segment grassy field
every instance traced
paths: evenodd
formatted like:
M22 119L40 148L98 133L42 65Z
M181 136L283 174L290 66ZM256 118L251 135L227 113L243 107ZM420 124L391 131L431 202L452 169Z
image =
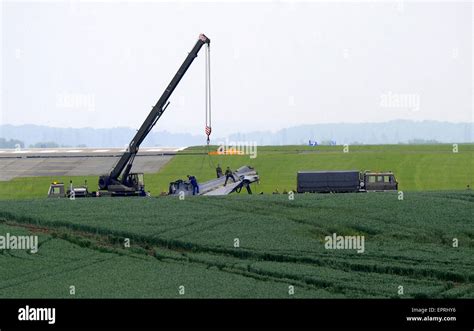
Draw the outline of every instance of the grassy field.
M170 182L180 178L184 179L187 174L195 175L199 181L205 181L215 177L215 167L219 162L222 167L230 166L234 170L243 165L251 165L260 173L261 183L253 187L256 192L272 193L276 188L281 192L285 190L294 190L296 186L296 174L298 170L352 170L393 171L398 179L400 189L406 191L439 190L463 190L468 185L473 186L474 170L474 144L459 144L459 153L453 153L451 144L441 144L439 145L397 145L349 146L349 153L343 153L343 146L264 146L258 148L256 158L252 159L247 156L206 156L206 149L199 147L189 148L176 156L158 173L145 175L146 188L155 196L167 190ZM54 177L20 178L5 182L0 182L0 199L13 199L40 198L45 196L50 183L54 180L68 183L71 178L77 186L83 183L86 178L92 191L96 189L97 176L58 178Z
M393 298L397 297L474 298L474 192L466 191L407 192L401 201L396 193L343 194L339 195L296 195L294 201L283 195L237 195L225 197L189 197L182 201L173 197L143 198L112 198L64 200L37 199L21 201L0 201L0 233L32 233L40 235L41 246L36 254L19 251L0 251L0 297L69 297L69 286L75 285L77 297L181 297L178 292L181 285L185 288L184 297L238 298L289 297L289 286L295 286L295 297L325 298L330 297L370 298L374 297ZM352 250L329 250L325 248L325 236L334 234L365 236L365 249L362 254ZM130 239L132 248L123 248L125 237ZM459 247L453 247L453 238L458 239ZM398 294L399 286L403 286L403 295ZM237 239L240 247L234 247Z
M430 190L456 190L465 189L467 185L473 186L474 172L474 144L459 145L459 153L452 153L452 145L397 145L349 146L349 153L343 153L343 146L320 146L316 147L302 146L266 146L258 148L256 158L252 159L247 156L217 156L195 155L185 154L203 150L197 147L189 149L182 154L176 156L157 174L148 175L146 181L149 189L153 192L167 191L169 182L180 178L184 178L186 174L194 174L201 182L215 177L214 166L219 163L224 167L229 165L233 170L243 165L251 165L257 170L261 178L261 183L255 186L255 190L259 192L270 193L277 189L281 192L285 190L296 190L296 175L298 170L352 170L393 171L396 175L401 190L413 191Z
M71 179L76 186L80 186L84 184L86 179L89 188L97 189L98 176L78 176L76 177L72 176L70 177L32 177L16 178L9 181L0 181L0 200L12 200L36 198L42 198L47 196L50 185L53 181L62 182L67 186L68 186Z

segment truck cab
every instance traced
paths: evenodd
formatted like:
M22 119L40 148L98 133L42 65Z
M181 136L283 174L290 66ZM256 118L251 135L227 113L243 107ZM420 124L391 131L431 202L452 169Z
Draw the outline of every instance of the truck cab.
M365 190L368 191L387 191L398 190L398 183L396 180L395 175L391 172L365 172L363 181Z
M75 187L72 185L72 181L70 181L70 185L67 191L63 182L52 182L48 191L48 198L74 198L85 197L89 196L89 192L87 187L87 183L85 183L85 186Z
M48 198L60 198L65 197L65 192L64 183L58 182L54 181L56 182L52 182L48 191Z

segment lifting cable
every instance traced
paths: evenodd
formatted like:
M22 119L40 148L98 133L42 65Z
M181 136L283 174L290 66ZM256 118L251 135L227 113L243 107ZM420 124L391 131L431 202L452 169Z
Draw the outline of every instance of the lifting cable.
M207 136L207 143L206 147L208 159L209 166L213 168L215 167L210 154L210 136L212 131L211 124L211 89L210 74L211 76L210 69L210 46L209 42L206 46L205 59L205 132ZM201 164L201 168L202 170L204 158Z
M207 136L207 144L209 147L210 139L210 135L212 131L211 126L211 97L210 74L210 44L208 43L206 48L205 59L205 72L206 70L205 77L205 122L206 120L205 127L205 132Z

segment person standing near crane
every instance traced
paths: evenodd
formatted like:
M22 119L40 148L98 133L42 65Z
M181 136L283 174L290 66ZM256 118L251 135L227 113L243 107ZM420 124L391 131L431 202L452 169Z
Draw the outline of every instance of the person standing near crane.
M231 178L235 184L235 179L233 175L233 173L229 166L228 166L225 172L226 179L225 182L224 186L226 186L228 179Z
M218 164L216 168L216 172L217 178L219 178L223 176L222 167L221 169L220 164Z
M187 176L193 188L193 195L197 194L195 193L199 194L199 186L197 182L197 180L195 176L191 176L189 175Z

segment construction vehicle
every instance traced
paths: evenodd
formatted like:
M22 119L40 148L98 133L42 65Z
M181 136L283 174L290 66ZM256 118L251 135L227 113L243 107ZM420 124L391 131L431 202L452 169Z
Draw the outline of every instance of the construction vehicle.
M198 40L157 102L129 144L126 150L108 174L100 175L98 183L99 191L88 192L87 186L74 188L71 182L70 189L66 192L62 183L52 183L47 196L54 197L88 197L111 196L146 196L150 194L145 191L144 173L131 172L134 159L138 152L140 145L170 104L168 100L175 89L203 46L207 44L206 61L206 131L208 144L211 131L210 92L210 58L209 51L210 39L201 33ZM241 191L245 187L251 194L250 184L259 180L259 176L251 167L242 167L235 172L236 182L223 187L224 179L200 184L202 195L223 195ZM187 195L192 193L189 183L179 180L170 184L169 195L178 194L182 192Z
M143 173L132 173L131 171L134 159L139 149L140 145L163 114L170 103L168 100L173 92L196 57L203 45L207 45L207 59L209 59L208 55L209 51L210 39L201 33L198 40L157 102L129 144L126 150L112 169L108 174L101 175L98 182L99 188L98 196L102 195L121 196L146 196L147 194L145 190L144 177ZM206 85L206 94L210 87ZM207 77L206 75L206 84L209 84ZM208 62L206 62L206 67L209 67ZM209 131L208 138L210 133L210 126ZM206 102L208 102L207 95Z
M86 180L84 186L76 187L73 186L72 181L70 181L69 189L65 190L64 183L55 181L52 182L48 191L48 198L64 198L62 197L71 198L79 198L84 197L95 196L95 194L88 192L87 182Z
M362 173L356 170L350 170L348 171L299 171L297 175L297 193L303 193L307 192L314 193L340 193L359 192L382 191L389 191L398 190L398 183L393 172L374 172L366 171Z
M54 182L51 183L48 192L48 198L61 198L66 196L65 192L64 183L54 181Z

